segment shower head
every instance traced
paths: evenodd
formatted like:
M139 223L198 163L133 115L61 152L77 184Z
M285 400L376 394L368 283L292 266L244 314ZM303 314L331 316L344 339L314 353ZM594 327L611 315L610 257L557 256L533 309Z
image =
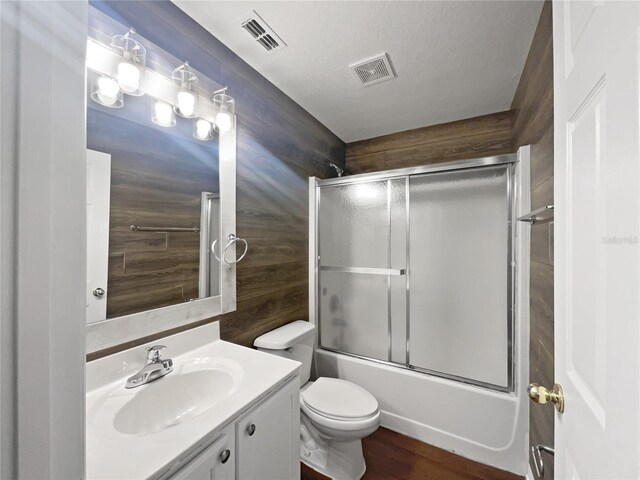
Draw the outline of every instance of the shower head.
M344 170L337 165L331 162L329 165L336 170L338 177L340 177L344 174Z

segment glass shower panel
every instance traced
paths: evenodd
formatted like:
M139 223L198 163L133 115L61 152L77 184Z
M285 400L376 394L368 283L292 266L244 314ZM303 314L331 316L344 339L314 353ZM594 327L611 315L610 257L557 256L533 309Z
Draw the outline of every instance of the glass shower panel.
M390 312L391 316L390 321L390 343L391 351L389 360L395 363L402 364L406 364L407 354L407 312L406 300L407 298L407 287L406 276L390 276L391 285L390 296Z
M387 181L359 183L321 188L319 216L319 253L322 265L328 266L388 268L389 258L389 218Z
M409 358L411 366L501 387L509 387L509 345L511 336L508 313L509 228L509 183L508 166L438 173L411 177L410 182L410 323Z
M322 347L381 360L388 360L389 348L388 279L386 275L363 274L326 271L320 271L319 305L320 309L320 343Z
M406 269L407 243L407 177L389 180L390 209L390 256L391 260L390 266L395 269ZM407 275L389 276L391 284L389 295L390 309L390 361L402 364L406 363L407 334L406 330L407 320L407 306L406 302L407 296Z
M401 178L324 187L320 189L319 218L319 295L320 345L326 348L387 361L406 362L406 275L407 227L406 178Z

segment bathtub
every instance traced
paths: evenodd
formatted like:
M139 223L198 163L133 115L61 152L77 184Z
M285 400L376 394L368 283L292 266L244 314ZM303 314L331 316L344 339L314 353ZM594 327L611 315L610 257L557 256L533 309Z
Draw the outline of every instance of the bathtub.
M376 397L382 410L381 425L414 438L474 460L522 475L527 472L528 410L522 407L523 392L511 393L501 393L362 359L319 349L315 355L317 375L339 378L351 381L365 388Z

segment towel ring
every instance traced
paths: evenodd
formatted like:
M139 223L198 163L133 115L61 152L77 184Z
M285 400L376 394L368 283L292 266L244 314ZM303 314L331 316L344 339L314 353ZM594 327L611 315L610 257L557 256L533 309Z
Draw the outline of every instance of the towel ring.
M217 244L218 239L215 239L211 246L212 253L219 262L224 261L227 265L231 265L235 264L239 262L244 258L248 251L248 243L245 239L238 237L234 233L229 234L227 244L224 249L221 261L215 250L216 242ZM230 261L226 259L226 255L229 248L239 241L243 242L245 247L244 252L234 261Z

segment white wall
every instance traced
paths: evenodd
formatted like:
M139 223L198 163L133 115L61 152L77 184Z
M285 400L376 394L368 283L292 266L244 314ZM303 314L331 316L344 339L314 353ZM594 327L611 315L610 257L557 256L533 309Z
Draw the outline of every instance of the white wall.
M85 202L85 84L84 61L86 41L87 6L85 1L1 2L2 27L1 66L2 134L0 145L2 149L0 224L0 252L1 268L0 324L2 393L2 433L1 442L2 478L82 478L84 474L84 362Z
M0 182L0 478L15 478L14 461L15 450L14 437L15 409L14 396L15 390L14 359L15 351L14 330L15 290L13 284L13 275L15 266L14 249L15 220L14 183L16 164L15 126L17 93L15 64L17 60L17 33L14 28L16 5L11 2L0 2Z

